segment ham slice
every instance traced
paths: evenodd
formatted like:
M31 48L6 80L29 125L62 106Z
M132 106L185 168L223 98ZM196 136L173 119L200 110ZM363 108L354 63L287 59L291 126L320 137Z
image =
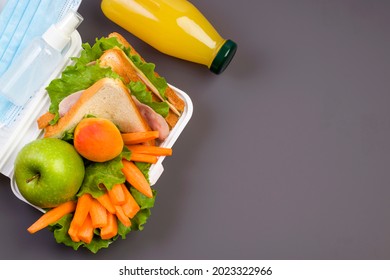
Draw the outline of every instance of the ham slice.
M164 118L159 114L155 112L152 108L140 102L133 96L132 96L135 103L141 114L144 118L152 130L159 131L159 140L163 141L164 140L166 139L169 134L170 130L168 125Z
M79 99L84 90L82 90L71 94L63 99L60 103L59 106L59 114L62 118Z

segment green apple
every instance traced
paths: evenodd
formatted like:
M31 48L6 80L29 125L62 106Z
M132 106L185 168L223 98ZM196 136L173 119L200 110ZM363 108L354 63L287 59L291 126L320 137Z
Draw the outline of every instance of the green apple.
M83 160L72 145L60 139L48 138L41 138L33 141L23 147L18 154L15 160L15 165L14 174L16 183L21 194L26 200L35 205L42 208L52 208L64 202L74 199L82 183L84 177L85 171Z

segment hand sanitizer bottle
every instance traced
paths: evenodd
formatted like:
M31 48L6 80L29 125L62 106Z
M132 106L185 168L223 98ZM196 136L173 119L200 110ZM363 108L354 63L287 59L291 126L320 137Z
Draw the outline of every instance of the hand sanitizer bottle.
M15 60L9 68L0 78L0 96L17 106L22 106L44 85L63 59L62 52L70 41L71 35L81 23L83 19L76 11L70 11L62 20L57 23L52 25L42 36L35 39L25 49Z

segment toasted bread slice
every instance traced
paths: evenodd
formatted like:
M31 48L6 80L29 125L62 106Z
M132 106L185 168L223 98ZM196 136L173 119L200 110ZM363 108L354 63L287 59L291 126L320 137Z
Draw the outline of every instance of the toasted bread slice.
M185 103L175 92L173 89L168 86L165 92L165 96L167 97L169 103L173 105L173 110L170 110L170 114L175 113L175 109L180 113L184 111ZM123 36L118 33L114 32L108 35L109 38L114 37L124 46L127 48L130 48L130 55L138 55L142 61L145 61L141 55L137 52ZM116 64L116 67L119 68L119 63L121 63L123 68L127 69L133 66L123 65L125 64L129 64L129 62L126 62L127 58L123 61L123 57L121 58L114 59L112 54L109 54L107 58L106 65L113 67L111 63ZM171 116L167 116L167 121L172 120L176 123L178 118L179 117L175 118ZM135 78L136 72L137 71L133 70L131 75L127 74L128 78ZM160 77L156 71L154 76ZM120 73L119 73L113 68L113 70L123 77ZM104 54L101 59L105 59ZM118 53L114 54L118 56ZM106 52L110 52L110 50Z
M129 61L125 53L119 48L115 47L104 52L102 56L100 57L99 62L100 66L105 67L111 67L112 70L122 77L125 84L127 84L131 81L142 81L138 75L136 70L132 66Z
M44 137L61 138L65 132L71 130L87 115L109 119L116 124L121 132L136 132L149 131L150 128L139 112L139 111L131 97L128 90L121 81L109 78L103 78L84 91L76 102L64 116L60 118L57 124L46 126Z
M123 80L126 84L132 81L136 82L137 81L143 82L139 76L136 70L129 59L126 55L121 49L117 48L113 48L104 52L104 53L100 58L100 65L103 67L111 67L111 69L123 78ZM175 126L179 118L180 112L176 113L174 112L175 108L170 107L167 117L165 119L171 129ZM161 98L157 97L158 96L152 94L154 101L161 101ZM174 106L171 103L170 106Z

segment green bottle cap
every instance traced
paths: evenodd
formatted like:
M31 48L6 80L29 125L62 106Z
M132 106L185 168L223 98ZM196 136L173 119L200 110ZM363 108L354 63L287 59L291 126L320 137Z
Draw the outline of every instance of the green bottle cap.
M235 54L237 49L237 45L234 41L230 40L226 40L226 41L222 46L214 59L211 64L210 69L213 73L218 74L222 73L227 67L231 61Z

